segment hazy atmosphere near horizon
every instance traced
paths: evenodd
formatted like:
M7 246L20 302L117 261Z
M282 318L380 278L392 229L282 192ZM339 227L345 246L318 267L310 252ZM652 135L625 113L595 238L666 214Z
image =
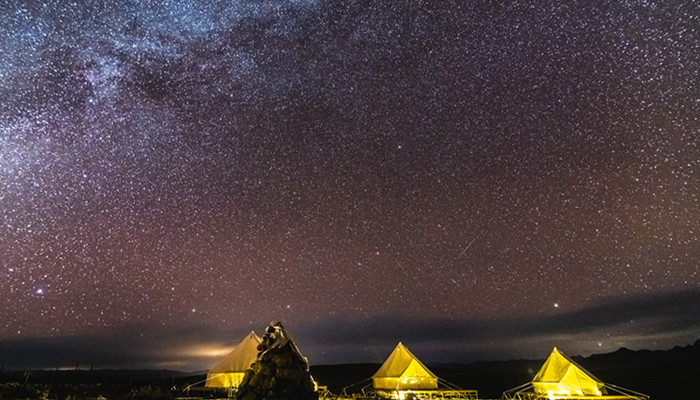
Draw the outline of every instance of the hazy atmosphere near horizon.
M571 355L609 352L620 348L665 349L694 342L700 335L700 3L689 1L390 1L380 0L74 1L0 0L0 363L7 369L68 367L206 369L252 329L260 334L271 320L282 320L312 364L382 361L401 340L424 362L467 362L483 359L545 358L555 345Z

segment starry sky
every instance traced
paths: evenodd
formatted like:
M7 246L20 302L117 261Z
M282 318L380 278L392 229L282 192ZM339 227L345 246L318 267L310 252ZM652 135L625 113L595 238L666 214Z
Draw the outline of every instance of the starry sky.
M82 364L96 367L206 369L252 329L261 333L270 320L282 319L311 363L381 362L401 340L424 362L546 357L553 346L582 356L625 348L665 349L700 339L700 4L686 0L592 1L385 1L381 0L71 1L7 0L0 2L0 361L7 368L52 368Z

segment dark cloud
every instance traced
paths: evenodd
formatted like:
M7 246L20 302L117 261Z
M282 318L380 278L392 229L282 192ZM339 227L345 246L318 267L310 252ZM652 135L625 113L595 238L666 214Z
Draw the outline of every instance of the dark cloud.
M585 348L580 345L612 340L616 343L634 343L648 336L656 337L658 348L670 347L675 343L690 342L697 339L700 331L700 290L696 289L643 297L623 297L597 306L551 316L532 316L525 318L466 320L462 319L381 315L361 319L353 318L304 323L288 327L312 363L380 362L400 340L429 362L470 362L482 357L495 359L536 358L545 356L548 348L556 346L565 348L570 354L588 354L602 352L598 347ZM0 341L0 359L9 369L71 366L78 362L84 365L93 364L99 368L141 367L162 368L205 368L216 358L207 352L212 348L222 351L236 343L246 332L229 331L223 336L221 327L209 326L174 325L157 328L149 325L117 329L100 335L11 339ZM265 327L261 325L254 329L261 333Z
M678 342L688 343L697 339L700 331L700 289L692 289L682 291L644 296L624 296L593 306L570 312L561 312L554 315L527 314L523 317L471 319L423 317L408 317L394 314L375 316L357 320L338 319L316 326L314 330L303 331L303 341L313 348L321 348L328 352L337 349L345 357L358 361L374 358L373 351L385 352L400 341L412 346L432 361L473 361L480 357L500 359L541 357L548 347L561 346L579 354L598 353L602 351L597 343L604 343L606 352L625 346L638 347L641 343L650 341L660 348L669 347Z
M135 325L128 325L92 334L59 337L33 337L9 339L0 342L0 360L8 369L65 367L79 363L84 366L93 365L97 368L136 368L140 367L186 369L199 364L203 358L208 361L209 348L235 345L244 332L229 332L220 328L186 325L180 325L155 327L149 324ZM214 338L213 331L219 336Z
M341 319L330 322L315 332L309 332L309 339L317 343L343 344L348 343L361 343L366 340L384 341L399 338L420 342L433 340L438 336L441 340L470 342L498 338L518 339L543 335L556 335L560 334L573 335L595 331L612 331L617 327L632 321L639 323L669 328L666 332L684 332L697 328L700 324L700 289L691 289L682 291L640 296L625 296L597 305L570 312L561 312L554 315L541 315L532 314L522 317L513 318L470 320L460 320L455 318L411 317L396 315L375 316L350 323Z

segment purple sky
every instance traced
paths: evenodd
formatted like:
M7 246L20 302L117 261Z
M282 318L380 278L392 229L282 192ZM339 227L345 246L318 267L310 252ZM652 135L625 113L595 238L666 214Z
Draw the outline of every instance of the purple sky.
M0 362L8 368L74 366L76 362L103 367L164 367L192 371L206 368L253 328L260 334L270 320L282 319L313 364L383 360L400 340L424 361L472 361L477 359L544 358L555 345L570 354L590 354L627 348L665 348L695 342L700 331L700 21L700 4L686 1L536 2L446 1L226 1L13 2L0 4Z

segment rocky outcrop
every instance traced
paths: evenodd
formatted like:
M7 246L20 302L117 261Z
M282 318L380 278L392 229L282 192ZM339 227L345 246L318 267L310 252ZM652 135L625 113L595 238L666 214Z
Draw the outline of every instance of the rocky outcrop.
M244 377L235 395L235 400L317 400L319 395L315 392L314 383L309 372L308 361L301 354L293 341L279 322L272 322L268 328L258 349L259 354L257 359L246 372Z

